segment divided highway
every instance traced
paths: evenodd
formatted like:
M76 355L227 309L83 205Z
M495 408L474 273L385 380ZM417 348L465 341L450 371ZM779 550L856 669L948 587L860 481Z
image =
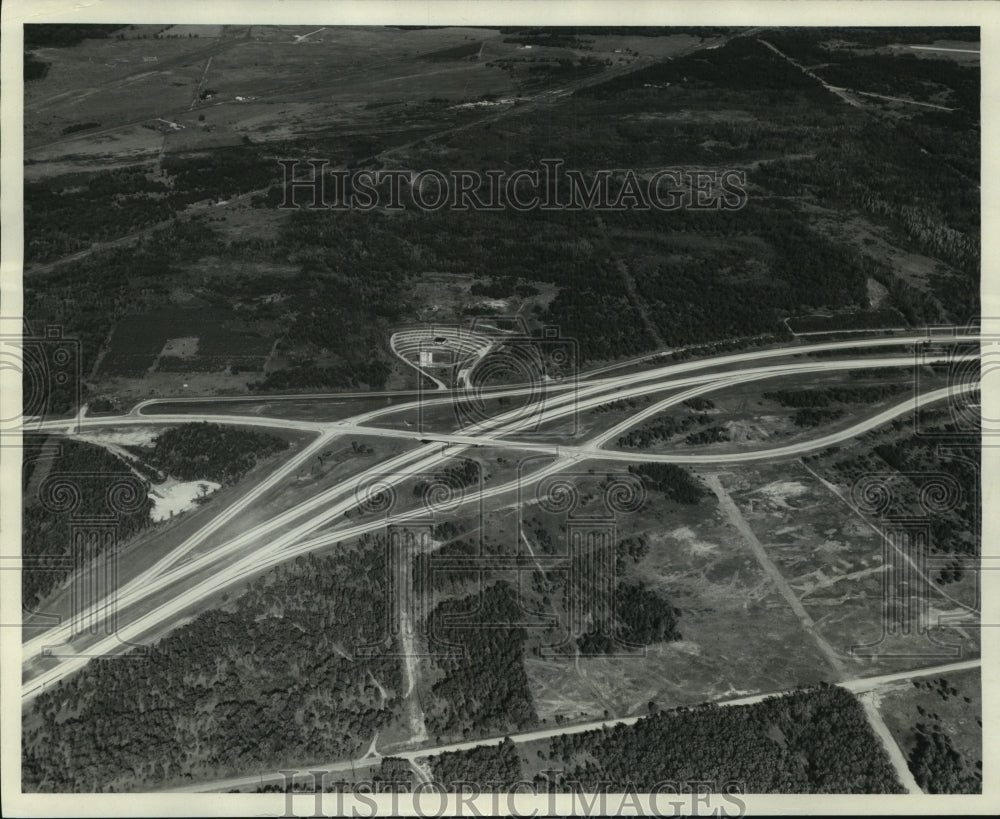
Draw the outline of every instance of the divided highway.
M958 385L906 400L845 429L775 448L724 453L623 453L601 448L626 429L683 400L731 385L782 376L861 368L913 366L913 357L865 356L856 360L801 360L788 364L747 367L763 359L802 355L806 353L921 343L926 337L864 339L755 351L671 364L635 373L597 379L549 394L536 414L517 407L483 423L475 433L430 435L412 430L396 430L367 426L370 422L417 406L414 401L365 413L341 422L308 422L240 415L197 416L221 423L302 429L317 433L317 438L260 484L140 576L124 584L117 592L118 633L98 641L74 638L72 623L63 624L27 641L24 646L25 678L21 700L27 704L45 688L86 665L89 655L122 651L122 640L134 641L167 628L178 615L212 594L299 554L385 527L385 519L343 524L320 535L315 531L336 521L358 506L359 498L374 479L386 486L398 485L416 475L435 472L449 459L474 446L507 447L553 455L553 461L526 477L468 494L462 502L482 501L532 484L582 459L687 463L717 463L793 457L849 439L926 404L938 402L975 388L974 384ZM264 525L200 554L191 554L207 538L280 483L340 435L378 435L431 441L349 478L273 518ZM536 441L509 440L506 436L615 400L670 390L681 390L581 445L566 446ZM125 425L174 424L191 421L190 415L132 415L81 420L82 428ZM44 647L58 647L60 654L82 653L37 663ZM945 343L975 343L979 337L967 335L933 339ZM65 431L66 420L40 423L39 428ZM97 616L111 602L103 599L84 614ZM454 396L429 396L422 404L449 403ZM491 394L528 395L531 386ZM927 360L953 360L954 356L943 352ZM400 521L423 513L420 509L400 516ZM682 377L697 370L716 370Z

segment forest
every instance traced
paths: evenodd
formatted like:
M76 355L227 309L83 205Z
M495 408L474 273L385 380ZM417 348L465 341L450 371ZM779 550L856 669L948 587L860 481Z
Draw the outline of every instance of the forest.
M63 560L71 555L71 519L75 517L90 518L110 515L115 522L117 540L121 544L149 525L152 503L145 493L145 484L133 474L127 465L102 447L82 442L33 436L26 439L22 482L24 494L22 522L22 553L26 561L22 574L22 600L26 611L33 611L46 596L69 576L70 570ZM125 481L136 490L137 496L127 509L119 513L109 506L109 488L121 481ZM68 482L75 503L63 510L59 488L49 481Z
M846 386L836 386L804 390L783 390L764 392L761 397L778 402L783 407L798 408L817 408L828 407L831 403L854 404L866 404L875 403L912 389L908 384L881 384Z
M293 265L297 276L203 282L204 296L228 305L239 299L248 319L280 328L279 351L287 362L253 387L260 391L383 387L393 364L385 342L395 324L415 319L411 293L427 271L473 278L471 296L534 298L541 282L555 285L556 297L528 305L529 322L552 324L577 343L581 364L632 356L664 345L681 348L722 339L744 344L756 336L788 337L782 320L828 308L849 326L853 316L871 313L866 285L871 278L889 290L882 311L898 310L909 324L966 320L979 312L979 126L942 111L883 118L876 109L854 110L752 38L737 38L718 48L668 60L578 91L571 106L553 106L544 120L513 109L501 129L486 121L468 133L427 140L414 160L430 163L444 150L468 168L491 167L496 155L519 167L533 168L540 156L558 156L582 172L604 167L747 167L748 202L740 211L606 212L532 212L292 212L274 237L225 238L206 223L174 225L134 247L93 255L27 282L26 311L31 319L58 320L83 341L85 372L118 318L154 307L186 267L220 252L239 260ZM318 141L234 146L205 156L170 154L160 175L135 168L27 187L27 216L38 223L28 236L40 253L60 253L106 229L90 223L77 232L72 221L98 219L120 197L136 204L118 217L145 224L165 202L173 208L193 197L217 198L266 187L279 170L275 152L297 157ZM874 229L886 230L892 249L926 253L931 269L924 284L907 283L876 250L835 234L859 210ZM977 69L906 60L884 64L916 79L936 70L941 87L970 97L978 82ZM319 155L350 163L356 148L326 140ZM509 37L588 36L577 32L511 30ZM279 185L252 203L269 210L282 200ZM890 35L860 28L850 32L865 44ZM813 49L827 33L783 31L774 36L813 38ZM708 139L704 117L723 108L734 116L712 121ZM830 58L848 67L857 56L845 51ZM271 292L283 296L279 302L255 300ZM379 151L370 140L357 151ZM691 110L692 121L671 114ZM456 312L485 309L470 303Z
M477 747L466 751L448 752L430 758L431 772L435 781L454 793L464 783L473 783L481 793L509 790L515 783L522 781L522 765L516 746L508 737L501 744Z
M327 557L301 556L270 571L251 583L246 593L202 614L152 645L144 653L98 660L37 698L24 718L23 773L25 790L81 792L142 789L170 782L181 784L189 777L220 777L265 767L297 766L307 760L358 757L368 748L374 733L400 721L403 684L398 657L364 656L355 649L383 636L386 613L378 579L385 576L384 551L373 539L361 551L343 550Z
M561 735L551 738L547 755L550 764L566 766L556 782L560 790L621 792L627 786L643 792L662 782L707 782L713 791L720 792L727 783L739 783L745 793L899 793L904 792L878 738L873 734L859 702L845 689L824 684L817 688L799 690L751 705L723 707L712 705L657 712L630 726L621 725L585 733ZM539 787L545 784L541 778L535 778Z
M916 745L910 753L907 762L918 784L925 793L937 794L952 793L982 793L983 783L981 770L970 770L963 758L954 747L947 733L939 725L918 723L916 727L917 737Z
M435 656L434 663L443 676L431 686L432 703L425 705L426 724L431 735L441 741L454 737L471 738L529 729L537 723L537 716L524 667L525 628L517 625L523 617L518 605L516 593L506 581L500 581L462 599L443 600L430 614L428 631L432 649L450 654Z
M183 481L210 480L225 485L236 483L260 461L289 447L287 441L269 433L246 429L238 429L207 422L199 422L179 425L162 432L154 439L152 447L128 447L142 461L163 473Z
M640 477L645 486L664 495L668 499L681 504L690 505L697 504L710 494L698 478L684 468L673 464L648 463L629 467L629 472Z

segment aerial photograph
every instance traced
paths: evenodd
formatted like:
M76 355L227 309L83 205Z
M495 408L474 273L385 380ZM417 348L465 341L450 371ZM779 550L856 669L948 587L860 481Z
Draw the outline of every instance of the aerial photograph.
M25 794L239 794L256 814L336 815L378 800L423 797L422 816L459 794L490 795L495 813L518 813L515 795L557 799L563 813L623 815L627 799L660 795L653 813L745 816L754 795L983 795L983 746L980 367L990 343L981 318L980 28L976 26L546 26L26 23L23 27L23 346L19 544L3 543L21 569L4 577L21 588L20 786Z

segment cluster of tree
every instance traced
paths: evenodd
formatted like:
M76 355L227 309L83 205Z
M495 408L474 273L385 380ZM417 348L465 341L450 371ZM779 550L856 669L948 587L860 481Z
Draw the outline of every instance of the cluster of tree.
M260 145L244 144L217 148L207 154L203 152L167 154L161 165L162 169L171 179L174 190L183 193L184 197L178 200L188 203L208 199L226 199L253 190L262 189L281 178L282 169L274 160L270 149L266 151Z
M270 251L271 258L299 266L301 272L294 278L285 280L278 291L287 297L281 305L286 324L281 343L285 349L324 350L340 358L340 366L312 367L304 363L293 368L288 376L275 371L258 389L279 390L285 387L300 388L300 382L309 381L308 386L363 386L382 388L390 370L390 357L386 342L391 328L409 309L407 282L413 274L412 246L399 233L407 218L390 220L355 212L336 214L305 210L295 212L282 229L277 247Z
M480 482L482 471L481 463L471 459L463 459L460 463L450 466L438 475L429 480L417 480L412 491L415 496L422 496L437 483L459 490L476 485Z
M99 241L105 241L169 219L175 211L172 201L173 195L162 181L148 178L146 168L131 167L94 174L85 184L67 184L60 190L58 181L29 182L24 185L24 205L26 236L25 252L27 261L40 262L64 256ZM89 127L97 123L83 123L68 127L72 130Z
M464 751L444 753L430 758L431 773L435 781L451 792L460 787L455 783L473 783L482 792L503 792L522 780L522 765L515 743L508 737L499 745L483 746Z
M556 736L550 742L548 758L567 766L554 783L561 789L619 792L632 787L641 793L662 782L707 782L714 792L722 791L727 783L738 783L745 793L903 793L891 764L854 696L840 687L825 685L743 706L718 707L712 705L658 712L630 726L618 725L604 730Z
M619 437L617 442L619 446L623 447L644 449L662 441L667 441L678 435L685 433L697 423L703 425L710 423L711 418L702 412L698 414L689 414L680 418L669 415L655 417L645 422L640 426Z
M25 451L24 488L25 492L22 521L22 553L25 559L22 574L22 600L26 610L34 610L41 601L71 573L65 559L72 557L71 518L113 516L119 545L149 525L152 502L143 496L134 510L118 513L109 506L109 488L123 478L137 480L127 465L102 447L71 440L60 440L52 454L45 453L45 437L33 436ZM57 512L40 497L41 481L45 476L58 477L72 486L71 492L80 498L75 508ZM144 484L136 490L146 490Z
M73 133L92 128L100 127L101 123L94 121L88 121L86 122L74 123L63 128L61 133L65 135L71 133Z
M87 39L105 39L126 26L118 24L38 24L30 23L23 26L25 48L61 48L75 46Z
M629 466L629 472L639 476L645 486L661 493L668 499L682 504L691 505L699 503L708 493L701 481L685 468L672 464L649 463Z
M856 311L829 316L815 315L791 317L787 322L792 331L800 333L825 331L894 328L905 327L906 321L897 309L887 308L885 309Z
M410 791L413 784L414 772L409 762L403 758L388 756L381 759L379 766L373 773L372 780L377 785L376 792L396 792L405 793Z
M248 383L248 387L255 392L267 393L272 392L315 391L330 387L381 389L385 387L391 368L385 360L378 359L367 362L355 361L332 366L298 365L283 369L270 371L262 381Z
M857 49L872 49L900 43L906 44L929 43L940 40L951 40L977 42L981 39L979 27L970 26L910 27L882 26L872 27L788 27L768 32L767 38L794 56L817 61L851 55Z
M22 410L24 414L44 418L64 415L76 410L79 397L85 393L86 387L82 380L85 371L79 348L66 333L67 340L55 339L46 335L48 328L38 322L27 322L22 340L23 344L22 397Z
M649 396L637 396L617 400L601 404L591 410L594 414L603 414L608 412L633 410L642 405L648 405L651 400Z
M674 361L684 361L693 358L716 355L727 352L750 349L750 348L769 345L781 340L786 340L790 337L786 334L762 334L755 336L713 343L703 343L670 352L670 359Z
M782 316L801 312L802 305L854 306L865 302L865 284L872 265L856 252L817 234L799 215L752 201L736 214L723 211L709 215L693 212L703 218L690 228L693 233L746 237L751 230L756 231L756 247L729 242L697 255L664 256L662 249L652 245L648 248L656 261L647 264L650 275L636 277L638 290L648 306L652 320L667 344L681 346L708 340L740 338L775 332Z
M655 643L675 641L682 638L677 628L677 621L682 613L667 600L641 583L631 582L619 582L613 597L612 609L616 624L613 634L600 631L587 632L576 640L581 655L600 655L621 652L631 646L645 646ZM594 593L592 589L586 597L593 599Z
M192 775L225 776L260 768L303 767L309 760L358 757L375 732L400 723L403 685L398 657L371 655L361 649L385 635L385 551L372 541L362 550L340 551L328 557L305 556L271 570L223 608L207 611L159 642L117 658L98 660L34 700L23 736L23 777L25 790L67 792L143 789L159 783L179 782Z
M964 758L954 747L949 736L939 725L918 723L915 727L916 733L916 742L907 759L908 766L918 784L925 793L939 794L954 793L982 793L982 769L970 768Z
M537 90L555 80L561 83L565 83L595 75L603 71L610 61L587 56L580 57L575 55L555 56L547 55L498 59L486 65L499 67L510 74L513 82L523 91Z
M528 729L538 722L524 666L525 629L517 625L523 617L517 602L517 595L507 582L501 581L463 599L441 601L429 616L429 633L434 648L442 649L451 645L453 653L446 656L436 656L434 662L444 676L431 687L432 702L425 706L426 723L431 734L438 739L455 736L472 737Z
M982 502L980 484L981 457L979 437L974 435L955 435L949 446L955 446L956 457L943 456L939 451L939 439L921 434L912 434L903 438L875 446L873 451L889 468L909 475L908 482L912 484L912 491L899 502L906 503L917 493L922 474L933 480L934 473L942 473L950 477L959 488L954 508L935 513L930 517L931 535L930 546L935 553L963 556L975 556L980 554ZM945 583L960 579L963 570L957 565L939 571L936 579Z
M133 447L133 451L145 462L167 474L184 481L204 479L216 481L225 485L237 482L261 460L288 448L288 441L268 433L247 429L239 429L208 422L196 422L173 427L158 435L149 447Z
M781 390L765 392L761 397L778 402L783 407L797 408L819 408L828 407L831 403L854 404L865 404L876 403L910 389L909 385L887 383L880 384L849 386L835 386L805 390Z
M639 535L620 539L616 546L616 571L620 576L627 566L630 559L634 563L639 563L649 550L649 539L644 535Z
M832 84L842 87L923 101L937 101L937 95L943 88L950 93L943 105L964 108L978 123L980 103L980 67L964 65L952 60L927 60L912 54L865 54L828 58L826 64L816 69L816 73Z
M373 254L395 255L398 249L403 250L402 271L406 276L416 263L423 269L467 276L473 270L477 278L509 283L513 288L502 295L514 296L523 282L548 282L560 287L555 299L534 318L560 328L562 338L575 341L579 362L596 361L636 354L653 347L634 304L623 291L621 275L610 259L581 238L593 233L592 213L580 212L523 213L509 207L500 212L466 211L431 212L411 210L391 220L391 232L379 246L370 245L365 237L382 221L366 214L357 232L340 240L346 248L359 241ZM384 270L395 267L395 260L379 260ZM398 305L398 290L389 298ZM341 222L325 218L322 223Z
M715 425L690 433L684 437L685 443L692 445L700 445L718 443L731 440L730 432L726 427Z
M964 124L922 116L918 122L899 121L895 125L873 119L850 127L840 125L842 137L817 148L815 162L776 162L768 167L767 187L783 195L813 195L819 190L831 205L864 209L872 219L892 229L895 241L945 261L951 267L937 273L928 280L934 299L906 285L882 269L871 274L889 289L892 303L911 324L943 320L965 322L970 315L978 315L980 249L979 236L980 214L978 188L979 131Z
M700 52L582 90L578 94L598 96L619 112L699 105L708 91L743 111L768 110L753 123L733 122L728 130L713 126L712 161L737 158L730 146L738 146L744 158L766 155L776 158L754 173L754 182L780 195L804 196L847 208L865 207L873 217L896 226L899 238L960 267L961 278L948 273L933 277L931 287L948 314L940 316L934 299L926 304L920 294L907 293L909 305L898 304L898 295L909 290L902 281L889 289L894 303L912 323L929 305L931 320L947 320L976 314L978 296L979 138L976 123L947 112L920 112L900 119L856 118L817 83L749 38L709 52ZM660 153L659 137L670 137L670 162L707 160L702 122L692 123L698 134L657 121L655 134L637 117L622 124L646 153L647 164ZM726 218L718 213L670 213L672 230L696 217L713 228ZM976 70L955 66L948 69L965 94L975 97ZM815 152L818 161L781 160L781 146L790 151L789 134L795 133L795 151ZM761 296L746 292L729 312L740 315ZM736 216L745 221L758 204L753 198ZM791 33L819 44L821 35L805 30ZM839 300L845 307L867 304L859 291L853 300ZM590 139L597 149L611 145L612 138ZM936 72L936 61L923 61L921 71ZM793 266L808 272L813 268L807 258ZM809 116L803 117L802 95L807 97ZM752 60L762 61L761 71L748 66ZM842 35L827 32L826 37L843 40ZM830 62L829 52L816 62ZM649 214L651 222L665 214ZM786 213L794 223L802 217ZM896 58L887 58L890 71ZM769 88L746 88L760 83ZM819 302L808 298L802 304Z
M844 415L845 410L838 408L820 408L809 407L798 410L794 415L793 420L794 424L799 427L813 427L821 425L840 418Z
M160 289L192 261L218 252L219 246L216 235L202 220L191 219L152 233L133 246L111 248L59 266L50 271L29 277L25 284L25 314L35 327L49 323L62 325L65 337L77 338L80 343L83 374L91 372L99 352L117 321L128 314L143 312L148 308L147 296L143 292L144 288Z
M465 584L486 579L488 572L484 570L483 565L470 558L496 556L509 551L501 541L485 533L461 538L457 529L450 521L435 527L432 531L432 539L446 541L431 554L419 554L414 557L414 574L415 583L425 579L430 583L430 589L417 588L419 594L429 594L443 590L452 591Z
M38 59L34 53L25 51L23 59L23 77L26 82L42 79L46 76L51 65L50 63Z

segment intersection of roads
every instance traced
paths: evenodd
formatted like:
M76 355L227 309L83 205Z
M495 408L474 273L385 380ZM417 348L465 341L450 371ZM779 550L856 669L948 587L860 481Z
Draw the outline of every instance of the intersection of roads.
M625 431L681 402L725 388L770 379L846 371L914 366L915 356L897 350L933 342L920 363L947 363L980 357L978 353L959 353L956 345L978 345L979 335L956 332L950 335L893 335L769 348L650 366L615 376L600 372L564 383L552 383L539 398L537 384L490 390L488 399L533 397L534 403L502 411L458 432L429 432L385 424L408 410L448 405L461 397L447 389L336 421L308 421L253 414L145 413L151 404L170 403L146 400L124 415L40 421L30 424L33 430L67 435L102 428L168 426L197 420L237 426L294 430L314 435L311 441L153 564L74 617L89 623L115 616L116 629L80 635L73 620L24 638L22 702L25 706L46 689L85 666L93 656L112 656L144 638L165 633L183 615L214 595L299 555L383 529L387 519L352 520L351 513L368 494L390 492L403 482L441 470L452 459L473 448L484 446L552 456L532 473L466 491L448 509L513 493L582 461L654 462L696 465L791 459L844 442L925 406L962 397L979 387L977 382L960 383L914 395L838 429L777 446L730 451L634 453L606 448ZM256 526L208 548L208 538L236 520L269 492L285 483L337 439L354 435L409 439L413 447L343 479ZM669 392L587 440L555 443L527 433L603 404ZM424 512L417 507L394 514L393 524L417 518ZM407 751L415 758L453 747ZM863 680L844 683L871 690ZM557 728L556 733L587 727ZM260 402L276 400L262 395Z

